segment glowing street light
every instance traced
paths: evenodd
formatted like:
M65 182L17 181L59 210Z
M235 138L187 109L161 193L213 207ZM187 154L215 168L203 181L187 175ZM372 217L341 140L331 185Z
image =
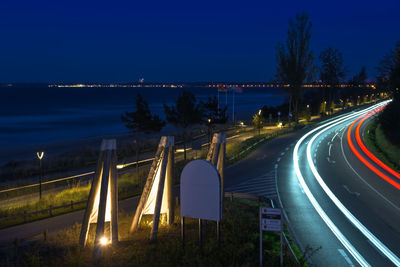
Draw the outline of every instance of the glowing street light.
M39 160L40 168L39 186L39 196L41 200L42 194L42 180L43 176L42 165L42 160L44 156L44 152L43 151L41 152L37 152L37 156Z
M108 238L106 237L102 237L100 240L100 245L105 246L109 244Z

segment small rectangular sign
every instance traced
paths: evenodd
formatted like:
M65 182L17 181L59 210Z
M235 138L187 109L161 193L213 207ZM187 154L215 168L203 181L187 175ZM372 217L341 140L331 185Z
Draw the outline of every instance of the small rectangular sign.
M278 232L282 231L281 211L280 209L266 208L264 208L264 207L260 209L261 214L260 215L260 227L262 231L278 231Z
M261 209L261 213L264 214L279 214L280 216L281 212L281 209L275 208L270 208L262 207Z

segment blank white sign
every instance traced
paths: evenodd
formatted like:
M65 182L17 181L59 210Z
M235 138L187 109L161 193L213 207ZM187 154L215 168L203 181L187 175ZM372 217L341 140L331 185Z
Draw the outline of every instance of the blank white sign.
M221 184L219 172L213 164L205 160L195 160L188 163L184 168L181 175L180 193L181 199L181 216L209 220L220 221L221 217Z

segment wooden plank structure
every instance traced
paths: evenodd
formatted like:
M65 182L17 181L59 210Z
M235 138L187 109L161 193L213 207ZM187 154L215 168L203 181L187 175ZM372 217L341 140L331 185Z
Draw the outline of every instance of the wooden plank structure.
M143 215L148 214L153 215L153 222L150 236L150 240L156 240L161 212L167 214L167 221L169 225L173 224L174 220L173 182L174 156L174 136L162 136L155 157L153 161L137 208L131 225L130 232L136 231Z
M219 172L221 180L221 195L223 199L224 193L224 175L226 152L226 134L224 133L215 133L213 136L207 156L206 160L210 162L214 165L215 165L217 169Z
M116 143L116 139L104 139L102 142L97 167L92 182L86 209L84 214L79 241L81 248L85 247L87 243L87 239L91 223L96 223L96 231L94 245L94 258L97 259L101 256L101 240L107 240L107 243L118 243L118 199L117 176L116 163L117 165ZM110 222L110 239L104 239L105 222Z
M221 207L223 207L224 194L224 175L226 155L226 134L222 132L223 133L215 133L212 140L207 156L206 160L211 162L217 169L219 173L221 181ZM221 229L221 225L220 221L217 221L217 231L218 249L220 249ZM201 229L202 222L200 221L199 225L199 229ZM223 208L221 210L221 217L223 212Z

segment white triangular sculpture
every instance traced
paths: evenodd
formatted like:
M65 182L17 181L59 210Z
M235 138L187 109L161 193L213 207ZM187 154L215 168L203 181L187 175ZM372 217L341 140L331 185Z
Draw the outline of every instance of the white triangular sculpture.
M158 148L147 178L140 200L133 219L130 231L136 230L140 222L143 214L154 215L152 229L150 239L152 240L156 239L159 224L160 214L167 214L167 218L168 224L172 224L174 219L173 190L173 176L174 154L174 136L162 136Z
M101 246L100 241L104 239L105 222L110 222L110 238L106 238L107 242L114 243L118 242L118 201L117 174L116 165L117 161L116 150L116 140L114 139L102 141L101 148L96 170L92 182L87 205L84 215L82 225L79 242L81 247L82 248L86 246L90 225L92 223L96 223L96 230L94 246L95 257L98 258Z
M217 169L220 175L221 181L221 197L222 197L221 201L223 200L224 196L224 171L225 167L226 147L226 134L222 132L223 133L215 133L212 140L207 156L206 160L212 163Z

